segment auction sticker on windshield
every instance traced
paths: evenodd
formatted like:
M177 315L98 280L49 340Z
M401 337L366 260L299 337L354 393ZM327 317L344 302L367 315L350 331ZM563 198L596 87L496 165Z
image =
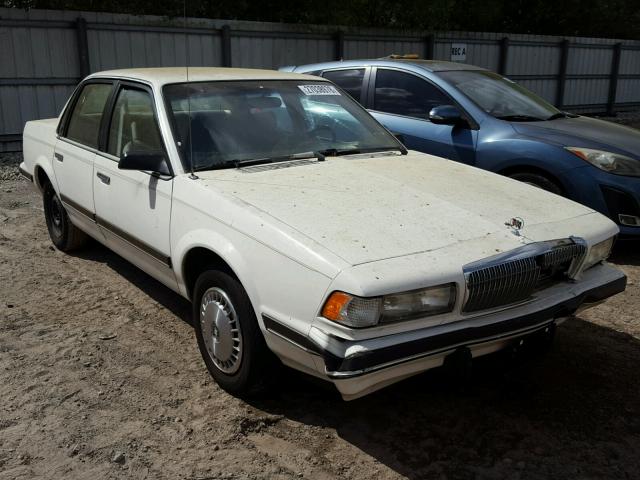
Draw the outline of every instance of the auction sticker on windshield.
M310 85L299 85L298 88L306 95L341 95L334 86L326 84L322 84Z

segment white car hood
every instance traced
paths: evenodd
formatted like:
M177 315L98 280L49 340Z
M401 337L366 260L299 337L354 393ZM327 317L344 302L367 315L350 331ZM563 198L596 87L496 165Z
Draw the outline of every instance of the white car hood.
M374 157L361 155L329 158L325 161L285 167L281 164L262 165L258 167L209 171L198 174L208 187L246 203L275 218L323 246L352 265L435 250L453 244L499 232L513 236L513 248L525 242L551 239L527 237L527 227L547 223L552 223L593 213L591 209L531 186L482 170L437 157L416 152L404 156L388 155ZM525 225L520 239L504 223L514 217L523 218Z

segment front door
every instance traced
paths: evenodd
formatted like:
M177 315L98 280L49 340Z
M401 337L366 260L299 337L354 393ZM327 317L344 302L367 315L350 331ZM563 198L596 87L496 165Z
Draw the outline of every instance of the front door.
M394 134L401 134L403 142L410 149L470 164L475 164L475 149L477 137L477 131L466 127L434 124L428 120L430 110L436 106L453 104L453 100L432 83L427 80L412 73L380 67L376 69L371 114Z
M173 182L172 177L163 177L149 172L118 169L118 162L123 152L146 151L165 151L158 126L151 89L141 85L124 83L119 86L109 124L105 152L100 152L95 156L94 192L96 220L104 235L108 246L136 265L152 274L170 288L176 288L176 280L171 267L170 229L171 205Z

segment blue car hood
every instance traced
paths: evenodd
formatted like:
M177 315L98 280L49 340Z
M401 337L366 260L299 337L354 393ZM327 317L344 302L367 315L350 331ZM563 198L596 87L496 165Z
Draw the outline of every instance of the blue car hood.
M629 127L601 120L585 117L564 118L548 121L520 123L512 123L513 128L520 134L528 137L537 139L547 143L555 143L562 146L569 146L590 148L621 153L636 159L640 160L640 131Z

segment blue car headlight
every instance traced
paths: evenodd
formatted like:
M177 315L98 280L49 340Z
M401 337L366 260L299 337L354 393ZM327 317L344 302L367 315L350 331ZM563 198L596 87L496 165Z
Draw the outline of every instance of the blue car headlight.
M600 169L614 174L628 176L640 176L640 161L634 159L623 155L611 152L579 147L564 147L569 151L585 161Z

